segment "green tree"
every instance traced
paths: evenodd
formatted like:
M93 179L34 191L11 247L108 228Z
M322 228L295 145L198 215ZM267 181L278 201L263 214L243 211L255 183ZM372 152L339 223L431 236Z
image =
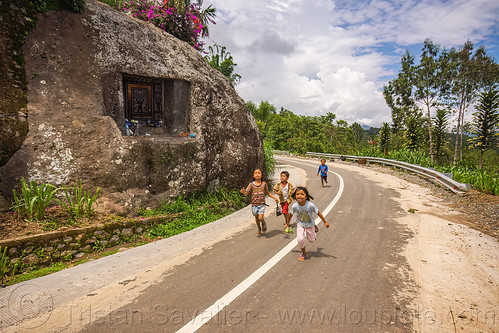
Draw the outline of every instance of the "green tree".
M472 132L475 136L469 140L473 148L480 150L479 164L479 168L482 169L483 155L486 150L497 147L498 130L499 122L499 91L495 90L490 90L485 92L481 93L479 101L476 107L476 111L473 115Z
M498 78L497 65L492 57L488 55L483 47L478 48L473 55L474 44L469 40L464 43L462 49L450 51L452 62L451 71L450 90L450 101L449 105L454 109L457 115L456 131L456 142L454 148L454 155L453 164L456 165L458 160L462 160L464 131L463 129L465 114L470 105L473 104L479 91L484 89L489 90L498 82Z
M256 118L257 109L256 104L252 101L248 101L247 100L246 105L255 119L256 122L261 134L263 138L265 138L264 134L265 126L264 122Z
M441 53L439 45L433 43L429 38L424 41L419 65L416 67L413 84L415 100L421 103L426 108L426 117L427 133L429 141L429 152L432 162L434 157L433 148L432 123L431 108L439 106L439 99L446 79L445 74L447 72L444 65L448 59L445 53Z
M254 118L263 122L270 120L270 117L276 114L276 107L267 101L261 101L258 107L254 110L253 114Z
M209 55L204 56L204 58L210 65L212 67L216 69L229 79L230 83L234 86L238 84L242 76L235 72L236 63L234 63L232 55L226 51L226 47L217 44L209 47Z
M387 154L389 148L390 140L390 131L391 131L390 127L388 123L384 122L381 129L379 133L379 146L384 155L388 155Z
M413 115L418 112L413 95L413 80L415 68L414 61L414 57L407 51L404 56L401 57L401 69L396 78L388 83L388 85L384 86L383 92L385 100L391 109L392 117L392 130L394 134L405 129L405 121L407 117Z
M354 122L351 126L350 124L350 129L352 130L354 141L355 147L353 148L358 149L359 144L362 142L364 135L364 130L360 124L356 122Z
M439 108L441 109L437 109L436 114L433 120L434 125L433 130L435 161L438 166L441 159L444 154L444 150L446 143L446 130L448 123L448 118L449 114L448 110Z
M324 124L326 125L330 125L333 124L334 120L336 119L336 115L334 113L328 112L327 111L326 115L322 115L319 117L319 121Z
M254 116L256 112L257 108L255 103L252 101L248 101L245 103L248 108L253 115Z
M290 150L290 140L294 134L294 128L290 117L284 116L281 113L274 116L270 120L266 125L267 131L267 136L273 143L275 149L282 150Z
M499 85L499 65L492 56L486 54L485 48L481 47L475 52L474 59L474 65L479 82L479 90L487 92L493 90L497 90Z
M422 137L421 124L415 116L409 116L406 120L406 128L404 132L404 141L406 148L412 151L418 151L421 147L421 141Z
M454 149L454 165L456 165L458 156L459 148L462 152L462 135L460 136L462 132L462 123L464 120L464 115L466 110L472 101L477 89L477 80L475 75L473 75L472 58L473 43L468 40L459 51L451 50L451 54L454 61L453 66L454 71L453 76L451 92L452 105L455 107L457 115L456 134L456 139ZM458 138L461 138L461 142L459 142Z

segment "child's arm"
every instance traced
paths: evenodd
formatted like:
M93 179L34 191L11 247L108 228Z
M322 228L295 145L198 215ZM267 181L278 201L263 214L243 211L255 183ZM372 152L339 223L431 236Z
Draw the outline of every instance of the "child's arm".
M317 214L321 219L326 227L327 228L329 228L329 224L328 223L320 211Z
M267 187L266 191L268 196L269 195L272 199L273 198L276 203L279 203L279 199L274 196L268 189Z
M241 193L246 196L248 196L250 189L250 185L248 185L248 186L245 190L244 186L242 189L241 187L240 193Z

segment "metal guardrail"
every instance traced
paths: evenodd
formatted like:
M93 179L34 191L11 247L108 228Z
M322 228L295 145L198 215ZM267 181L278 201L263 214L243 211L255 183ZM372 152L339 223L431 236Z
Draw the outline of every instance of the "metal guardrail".
M422 167L418 165L415 165L400 161L382 158L346 155L318 153L314 152L307 152L306 155L313 157L331 159L336 159L357 161L360 159L365 159L366 163L375 163L393 166L419 174L425 176L432 178L455 193L462 194L468 190L468 184L460 183L452 179L452 174L447 174L441 173L431 168ZM285 155L290 155L287 151Z
M288 151L284 151L272 150L272 153L275 154L286 155L290 155L290 152Z

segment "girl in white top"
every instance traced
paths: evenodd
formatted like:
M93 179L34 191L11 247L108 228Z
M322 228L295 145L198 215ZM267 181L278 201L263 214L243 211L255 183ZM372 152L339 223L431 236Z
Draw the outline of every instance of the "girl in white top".
M314 204L309 201L313 198L305 187L297 187L293 197L297 202L292 205L286 224L289 228L291 218L295 213L297 216L297 241L302 253L298 259L302 261L308 258L305 246L305 238L311 243L315 242L317 238L316 233L316 226L314 220L314 213L320 217L326 227L329 228L329 225L322 214Z

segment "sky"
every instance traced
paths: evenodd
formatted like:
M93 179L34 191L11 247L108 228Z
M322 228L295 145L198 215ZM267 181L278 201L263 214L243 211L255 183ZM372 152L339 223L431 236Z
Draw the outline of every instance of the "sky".
M282 107L300 115L317 116L332 112L339 119L379 128L383 122L391 123L391 114L382 94L383 86L396 76L400 69L400 57L408 50L418 58L423 41L428 38L443 48L461 47L468 38L476 47L484 46L487 52L499 60L499 36L498 32L499 0L429 0L425 1L403 0L225 0L204 0L203 8L212 5L216 10L216 24L209 26L210 35L207 45L215 43L226 47L237 65L235 71L243 77L235 89L245 101L254 101L257 105L262 101L268 101L276 107L278 112Z

